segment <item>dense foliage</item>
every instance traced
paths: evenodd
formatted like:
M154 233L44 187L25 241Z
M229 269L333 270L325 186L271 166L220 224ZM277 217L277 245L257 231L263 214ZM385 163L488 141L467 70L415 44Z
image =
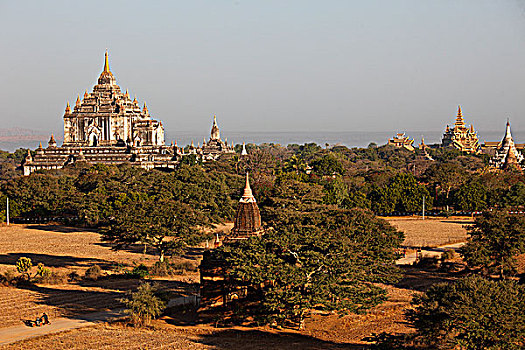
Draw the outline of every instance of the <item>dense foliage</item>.
M433 286L422 296L414 300L415 310L410 314L410 318L418 333L424 343L445 349L522 349L525 344L525 288L511 281L491 281L478 277L468 277L460 280L453 284L441 284Z
M295 324L301 326L310 309L337 311L341 314L365 311L386 299L386 292L373 282L394 282L398 276L398 272L393 263L396 257L395 250L403 240L403 234L397 231L384 220L376 218L371 212L360 209L326 209L318 212L307 212L294 215L289 215L265 235L253 238L224 246L214 251L215 256L225 261L228 268L227 275L231 288L247 287L256 297L256 306L241 310L242 317L255 316L260 322L282 325Z
M512 214L506 211L494 211L492 212L485 212L481 215L476 217L474 225L468 229L470 237L467 244L463 246L461 251L464 259L471 268L482 268L485 274L496 273L502 278L516 273L516 259L519 254L525 253L525 216L521 215Z

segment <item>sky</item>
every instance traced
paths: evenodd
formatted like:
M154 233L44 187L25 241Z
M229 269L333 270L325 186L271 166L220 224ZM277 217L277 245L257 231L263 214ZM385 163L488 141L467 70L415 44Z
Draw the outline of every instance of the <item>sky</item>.
M215 113L222 130L241 132L302 131L313 132L443 130L447 124L453 124L459 103L467 122L479 130L503 130L507 116L516 130L525 130L525 1L509 0L422 0L311 1L307 0L163 1L0 1L0 128L21 127L49 132L62 130L64 109L67 101L71 103L87 89L91 91L103 67L104 51L108 48L111 69L122 89L126 89L142 103L146 100L151 116L162 121L169 132L209 130Z

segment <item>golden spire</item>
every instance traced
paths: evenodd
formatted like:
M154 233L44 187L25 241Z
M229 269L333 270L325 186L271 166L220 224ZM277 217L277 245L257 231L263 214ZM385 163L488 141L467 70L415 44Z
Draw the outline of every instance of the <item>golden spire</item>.
M126 89L125 97L128 98L129 98L129 96L128 89Z
M148 115L147 114L149 113L146 105L146 102L144 102L144 105L143 110L144 114Z
M84 95L84 99L86 99L88 96L88 91L86 88Z
M253 195L250 185L249 180L249 175L247 171L246 176L246 181L245 188L243 194L243 195L240 200L240 202L254 202L256 201Z
M79 107L81 102L80 99L79 95L77 95L76 106L77 107Z
M104 69L103 72L106 73L110 73L109 62L108 56L108 52L106 48L105 57Z
M458 111L456 119L455 126L465 126L464 120L462 114L461 108L458 104Z
M67 101L67 105L65 110L65 114L70 114L71 110L70 108L69 101Z
M133 104L138 105L138 102L136 98L136 94L134 97Z

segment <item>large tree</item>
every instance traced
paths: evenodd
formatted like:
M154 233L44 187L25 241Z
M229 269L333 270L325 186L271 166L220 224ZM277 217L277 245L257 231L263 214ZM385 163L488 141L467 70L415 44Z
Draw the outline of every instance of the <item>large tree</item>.
M257 301L255 309L245 309L242 315L247 317L253 315L263 322L284 325L294 324L301 327L310 310L315 309L337 311L341 314L365 311L386 299L386 292L373 282L393 282L398 276L394 263L396 255L395 250L403 240L403 234L397 231L385 221L377 218L371 212L361 209L343 210L326 208L313 213L289 212L285 219L264 235L260 237L255 237L222 247L214 252L220 258L226 260L227 276L233 288L237 286L244 286L251 290Z
M502 279L515 272L516 260L517 255L525 253L525 218L523 215L511 214L506 211L498 211L486 212L476 218L474 225L468 229L470 236L467 244L462 248L461 253L469 266L473 268L482 268L487 273L498 273Z
M170 199L160 199L141 194L137 194L130 197L123 197L116 210L115 215L103 229L103 240L113 243L117 249L134 244L141 244L155 248L159 256L160 262L164 261L164 257L169 254L180 253L187 247L203 241L206 237L203 232L203 228L207 221L205 216L184 203Z
M525 288L512 281L492 281L475 276L466 278L452 284L440 284L432 286L422 297L416 297L413 303L416 307L413 311L409 313L409 318L417 330L416 338L419 338L433 349L464 349L468 350L487 349L522 349L525 345Z

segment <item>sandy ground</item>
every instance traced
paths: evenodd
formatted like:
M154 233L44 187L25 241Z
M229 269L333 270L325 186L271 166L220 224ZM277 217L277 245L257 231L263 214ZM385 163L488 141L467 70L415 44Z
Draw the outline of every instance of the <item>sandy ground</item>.
M405 232L405 238L404 245L414 247L435 247L447 244L466 241L468 236L465 226L471 225L473 221L471 217L438 218L428 217L424 220L420 217L385 217L384 219L391 223L395 227L399 230Z

